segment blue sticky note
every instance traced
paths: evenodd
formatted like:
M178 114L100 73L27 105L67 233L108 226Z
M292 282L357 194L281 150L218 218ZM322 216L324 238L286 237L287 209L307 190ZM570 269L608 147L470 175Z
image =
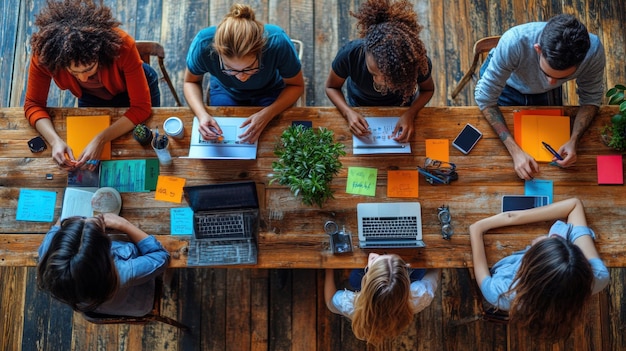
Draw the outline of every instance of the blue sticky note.
M52 191L25 189L20 189L20 192L17 207L16 216L16 220L23 221L46 222L53 222L57 193Z
M553 203L553 180L533 179L531 180L525 180L525 195L541 195L548 196L548 202L549 204Z
M193 212L191 208L187 207L180 208L170 208L170 223L171 235L189 235L193 234Z

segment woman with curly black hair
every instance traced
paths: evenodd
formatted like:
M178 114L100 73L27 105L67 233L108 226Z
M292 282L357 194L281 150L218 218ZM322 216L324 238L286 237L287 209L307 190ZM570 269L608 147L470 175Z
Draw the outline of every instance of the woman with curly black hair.
M146 120L151 115L151 106L160 106L160 96L157 74L150 66L142 62L133 38L119 28L120 23L112 17L111 8L96 5L90 0L68 0L58 1L48 0L47 5L35 19L35 25L40 28L31 38L32 53L24 108L26 117L51 146L53 159L64 169L73 169L83 166L89 161L98 161L106 143L128 132L137 124ZM99 134L88 144L81 155L74 155L72 149L60 138L53 125L46 109L51 80L62 90L68 89L77 97L79 107L130 107L121 118Z
M417 22L417 16L410 1L370 0L362 5L358 13L351 15L357 18L361 38L347 43L337 54L332 64L332 68L326 83L326 92L328 97L348 121L353 135L362 136L369 134L368 125L363 116L350 108L358 106L409 106L408 110L402 115L393 132L395 139L401 142L408 142L413 133L413 121L418 113L432 97L434 90L434 85L431 75L432 65L423 43L418 37L422 28ZM345 81L347 85L347 102L341 90Z

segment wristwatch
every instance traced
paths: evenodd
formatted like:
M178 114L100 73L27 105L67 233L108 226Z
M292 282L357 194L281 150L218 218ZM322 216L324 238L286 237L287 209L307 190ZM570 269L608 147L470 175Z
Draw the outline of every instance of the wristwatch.
M441 225L441 229L442 237L447 240L450 240L451 236L453 235L454 231L453 227L451 223L451 215L448 206L444 205L438 208L438 218Z

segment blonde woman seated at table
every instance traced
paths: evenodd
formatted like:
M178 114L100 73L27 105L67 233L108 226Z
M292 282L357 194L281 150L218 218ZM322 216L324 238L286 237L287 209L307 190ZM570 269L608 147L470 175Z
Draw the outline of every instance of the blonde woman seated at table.
M249 126L240 137L242 141L253 143L257 140L267 124L276 116L294 104L304 91L304 80L299 60L292 42L283 29L275 25L263 24L255 19L255 13L249 5L234 4L223 20L216 26L205 28L196 35L190 47L187 57L187 67L184 79L184 94L190 108L198 118L200 135L207 140L217 139L222 133L220 126L206 110L203 100L202 85L204 74L209 73L209 101L212 106L265 106L262 110L249 116L241 126Z
M368 263L364 270L353 270L350 279L351 287L357 291L343 290L337 290L332 269L327 269L325 279L325 302L331 312L345 316L352 320L352 329L357 338L374 345L380 345L385 340L394 338L404 331L413 320L413 315L421 311L430 305L437 289L440 277L440 269L427 270L421 269L411 270L408 266L398 255L392 254L379 255L371 252L368 258Z
M352 15L357 18L361 38L347 43L337 54L326 82L326 94L348 122L351 132L358 137L369 135L369 125L362 115L351 108L361 106L408 106L407 111L402 114L392 133L398 142L408 142L413 134L414 120L419 112L432 98L434 91L434 83L431 77L432 63L428 57L424 44L419 37L422 28L417 21L417 15L413 9L413 4L406 0L395 1L381 0L370 0L362 4L358 13ZM343 96L342 87L346 84L347 97Z
M486 300L500 310L509 311L511 323L527 329L532 335L542 339L556 341L569 337L576 323L582 319L583 308L593 294L597 294L609 284L609 274L594 245L595 233L588 227L582 202L574 197L545 206L521 211L504 212L479 221L469 226L475 276L482 293ZM519 225L556 220L547 234L536 238L529 247L502 259L489 270L482 236L489 230L506 226ZM566 218L566 222L557 219Z

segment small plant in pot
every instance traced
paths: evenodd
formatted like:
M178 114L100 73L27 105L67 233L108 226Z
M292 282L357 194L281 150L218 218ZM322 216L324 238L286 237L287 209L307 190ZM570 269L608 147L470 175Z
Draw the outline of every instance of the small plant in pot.
M279 159L271 164L274 172L270 183L277 181L282 185L287 185L295 196L300 198L303 203L310 206L314 204L320 207L329 199L333 197L333 192L329 185L342 166L338 156L345 156L344 145L334 141L334 133L330 130L320 127L319 129L307 128L301 125L295 125L285 130L275 148L274 153Z
M607 91L606 96L609 100L608 105L619 105L619 113L611 117L611 123L603 127L601 131L602 140L606 145L619 151L626 151L626 100L624 95L626 88L626 86L619 84Z
M153 135L151 130L145 124L141 123L137 124L133 130L133 135L134 139L140 143L142 145L148 145L152 141Z

